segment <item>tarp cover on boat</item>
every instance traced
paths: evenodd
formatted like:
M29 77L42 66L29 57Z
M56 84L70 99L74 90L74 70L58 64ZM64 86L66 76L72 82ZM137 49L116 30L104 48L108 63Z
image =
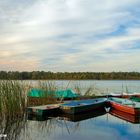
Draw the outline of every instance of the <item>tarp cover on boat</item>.
M31 89L28 94L27 96L30 97L46 97L51 95L55 97L56 98L73 98L78 97L78 94L77 94L73 92L71 91L73 90L67 89L68 90L63 90L49 91L45 91L38 89Z
M140 98L138 97L130 97L131 100L136 102L140 102Z

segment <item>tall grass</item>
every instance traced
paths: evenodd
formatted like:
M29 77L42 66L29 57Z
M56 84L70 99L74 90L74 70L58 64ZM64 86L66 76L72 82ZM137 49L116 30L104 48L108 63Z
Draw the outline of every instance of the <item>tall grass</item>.
M1 118L7 118L5 117L13 118L21 116L25 113L26 103L26 94L25 94L27 90L26 86L23 84L22 84L18 81L7 80L5 81L0 81L0 114Z
M25 83L18 81L6 80L4 81L0 81L0 134L5 134L8 136L5 138L1 138L5 140L10 140L14 139L14 140L18 139L19 134L20 134L22 129L24 126L26 121L25 116L25 108L27 107L26 102L26 94L28 90L28 86L24 84Z
M102 94L102 90L96 87L96 85L91 85L87 87L86 86L83 90L83 87L80 85L76 85L75 88L76 94L77 92L80 96L81 94L81 98L95 98L96 96L100 96Z

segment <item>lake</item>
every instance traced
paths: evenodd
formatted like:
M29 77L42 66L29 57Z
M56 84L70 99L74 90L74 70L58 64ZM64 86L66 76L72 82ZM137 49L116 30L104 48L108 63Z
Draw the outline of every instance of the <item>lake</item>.
M81 90L82 92L83 90L83 94L85 90L91 87L97 91L104 93L113 92L126 92L126 90L129 92L140 92L140 80L79 80L81 81L77 80L53 80L49 81L52 82L54 84L59 88L70 88L74 89L77 85ZM35 85L39 82L35 81L28 81L26 82L34 85ZM41 82L46 82L44 81L43 81Z
M18 121L16 126L16 122L6 128L8 135L10 135L9 139L26 140L133 140L139 140L140 138L140 120L137 118L133 118L133 116L121 115L117 112L110 113L100 112L96 115L93 111L92 113L78 116L68 116L70 115L62 116L56 116L58 117L51 116L48 118L27 118L26 117L24 121ZM54 82L59 87L64 87L73 88L76 86L80 86L82 91L92 86L93 87L97 90L99 90L103 92L118 92L125 91L126 89L131 92L140 92L140 81L120 81L122 80L115 81L109 80L111 81L102 81L93 80L89 81L51 81ZM29 81L35 84L38 82L34 81ZM5 137L4 140L6 139Z
M44 121L40 121L30 120L27 122L26 133L25 132L21 135L21 139L30 140L30 139L35 140L84 140L94 140L92 139L99 140L139 140L140 138L140 124L134 124L118 118L110 114L106 114L100 116L76 122L69 121L65 120L62 120L58 118L53 118L49 120Z

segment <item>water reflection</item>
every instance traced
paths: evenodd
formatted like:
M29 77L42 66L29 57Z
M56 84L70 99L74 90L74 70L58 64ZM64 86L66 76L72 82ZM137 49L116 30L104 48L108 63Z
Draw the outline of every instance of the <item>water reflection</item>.
M12 119L14 118L11 119L10 117L5 117L7 118L3 118L0 122L0 132L1 136L0 139L3 140L18 140L20 136L21 131L23 131L25 127L26 121L25 117L19 118L18 119L16 118Z
M61 116L51 119L47 119L47 120L43 122L33 121L28 121L30 122L29 126L35 126L32 128L36 131L35 132L39 131L38 132L35 138L33 135L31 135L32 139L37 140L37 139L46 140L44 139L53 140L66 140L64 139L70 140L75 139L80 140L84 140L86 139L91 140L96 139L103 140L101 139L108 140L129 140L133 139L137 140L140 139L140 124L137 124L129 123L125 120L120 119L115 116L108 113L107 114L99 112L99 114L94 115L94 112L91 116L90 114L75 116L71 115L65 115ZM45 125L47 123L50 125ZM50 129L49 130L49 131L46 130Z
M117 110L112 110L108 113L107 114L104 110L102 111L92 112L84 114L76 115L67 115L65 114L57 116L42 117L28 116L28 118L24 117L20 119L17 119L11 120L8 118L5 119L5 121L1 121L0 126L0 133L3 134L7 134L7 138L0 139L3 140L39 140L37 139L44 140L73 140L71 139L83 140L87 139L88 140L92 140L96 139L100 140L104 139L105 140L130 140L134 139L135 140L139 140L140 138L140 122L137 117L132 116L128 114L116 111Z
M37 116L33 115L29 115L27 116L28 120L37 121L45 121L49 119L47 116Z

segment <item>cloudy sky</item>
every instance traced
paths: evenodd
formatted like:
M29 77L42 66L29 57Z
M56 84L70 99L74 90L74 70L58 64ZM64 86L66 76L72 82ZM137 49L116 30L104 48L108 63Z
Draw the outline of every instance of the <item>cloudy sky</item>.
M71 72L72 71L92 71L96 72L101 71L140 71L140 0L0 0L0 70L25 71L32 71L36 70L53 71L55 72L60 71L64 72L65 71Z

